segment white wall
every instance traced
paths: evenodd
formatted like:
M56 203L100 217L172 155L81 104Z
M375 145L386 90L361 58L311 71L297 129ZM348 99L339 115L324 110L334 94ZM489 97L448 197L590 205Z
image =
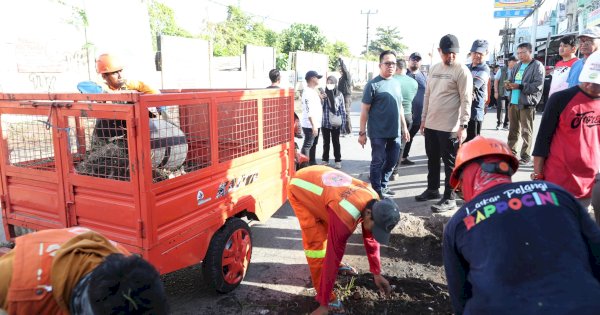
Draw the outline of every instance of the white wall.
M127 77L139 79L153 85L159 84L155 68L146 4L138 0L107 0L99 1L67 0L65 5L52 0L21 0L17 1L0 1L0 11L2 15L0 25L0 92L39 92L54 91L75 92L77 82L98 78L95 72L95 57L101 53L108 52L117 54L127 66L124 72ZM78 22L70 5L85 7L89 23L87 30L88 40L92 45L89 51L89 60L84 47L86 42L83 28Z

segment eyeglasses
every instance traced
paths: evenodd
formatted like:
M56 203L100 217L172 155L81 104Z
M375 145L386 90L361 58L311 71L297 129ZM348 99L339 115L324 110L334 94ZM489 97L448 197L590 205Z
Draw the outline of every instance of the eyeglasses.
M384 65L388 67L394 67L396 66L396 62L385 62L380 64Z
M420 62L421 60L422 59L417 59L411 58L410 61L415 62Z

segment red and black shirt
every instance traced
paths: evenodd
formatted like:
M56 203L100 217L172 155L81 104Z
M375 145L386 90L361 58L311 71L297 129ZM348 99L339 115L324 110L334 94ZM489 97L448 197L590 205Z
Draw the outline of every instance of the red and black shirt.
M600 98L594 98L588 95L577 86L557 92L550 97L543 115L532 156L545 157L544 171L545 179L561 186L578 198L586 198L590 196L595 176L600 170Z

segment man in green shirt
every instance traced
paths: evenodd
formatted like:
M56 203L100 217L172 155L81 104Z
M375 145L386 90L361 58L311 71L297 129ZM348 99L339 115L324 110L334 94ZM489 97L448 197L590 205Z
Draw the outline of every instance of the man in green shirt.
M407 127L410 131L413 122L412 115L412 102L418 90L418 84L416 80L407 75L407 68L406 63L403 59L398 59L394 79L400 81L402 98L402 106ZM402 140L401 149L399 157L390 180L395 180L397 176L401 161L402 154L407 141Z

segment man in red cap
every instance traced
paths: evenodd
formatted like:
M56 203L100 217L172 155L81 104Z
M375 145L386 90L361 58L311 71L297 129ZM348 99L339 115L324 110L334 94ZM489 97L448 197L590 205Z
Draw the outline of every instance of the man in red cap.
M479 136L461 146L457 154L455 167L452 173L450 183L454 189L461 189L466 203L453 216L446 226L443 239L443 256L449 291L455 314L598 314L600 305L600 229L573 196L558 186L544 181L535 181L512 183L511 176L519 168L519 162L505 142Z

